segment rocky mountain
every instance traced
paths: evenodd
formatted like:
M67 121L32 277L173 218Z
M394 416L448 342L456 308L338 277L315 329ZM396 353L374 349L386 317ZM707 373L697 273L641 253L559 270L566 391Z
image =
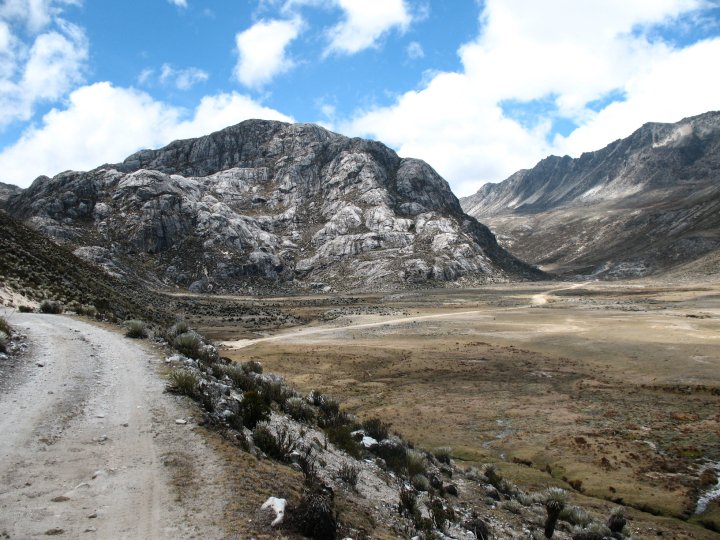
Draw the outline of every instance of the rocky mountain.
M0 182L0 203L8 200L10 196L18 194L22 192L22 188L15 185Z
M460 201L464 210L490 226L502 245L520 257L552 272L612 277L624 277L656 274L711 255L720 249L720 112L710 112L672 124L648 123L625 139L616 141L599 151L586 153L576 159L552 156L545 159L532 169L519 171L501 183L484 185L477 193Z
M104 266L110 273L139 275L158 284L178 285L196 290L256 291L284 289L383 289L409 285L457 281L476 283L494 279L537 278L544 275L504 251L486 227L464 213L446 182L426 162L399 158L392 150L377 142L345 137L313 125L251 120L198 139L176 141L159 150L143 150L114 165L106 165L88 172L68 172L36 179L30 188L6 202L7 211L54 238L74 246L76 255Z

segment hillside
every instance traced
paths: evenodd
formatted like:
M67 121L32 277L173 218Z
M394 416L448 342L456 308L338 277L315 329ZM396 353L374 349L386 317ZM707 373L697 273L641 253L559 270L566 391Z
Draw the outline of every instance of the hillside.
M552 156L545 159L532 169L519 171L501 183L484 185L476 194L462 199L461 203L466 212L489 225L498 236L502 245L520 257L547 270L567 274L579 274L609 277L625 277L658 274L716 252L720 246L720 112L711 112L672 124L646 124L626 139L618 140L600 151L585 153L578 159Z

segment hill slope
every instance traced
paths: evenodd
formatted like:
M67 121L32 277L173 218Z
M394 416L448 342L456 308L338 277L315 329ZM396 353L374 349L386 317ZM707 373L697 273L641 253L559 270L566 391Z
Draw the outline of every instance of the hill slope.
M519 256L548 270L564 273L619 277L659 273L717 251L720 246L720 112L711 112L672 124L647 124L625 139L619 140L596 152L585 153L578 159L550 156L531 169L519 171L500 184L486 184L475 194L460 201L465 211L488 224L499 236L502 244Z
M499 247L487 228L465 214L445 181L423 161L402 158L380 143L341 136L313 125L251 120L198 139L177 141L160 150L137 152L120 164L104 166L89 172L66 172L51 178L39 177L29 189L7 201L8 211L39 229L78 248L76 253L119 273L135 273L160 284L176 284L196 290L262 290L319 288L354 289L381 289L414 284L439 283L461 279L471 283L494 279L542 277L540 272L519 261Z

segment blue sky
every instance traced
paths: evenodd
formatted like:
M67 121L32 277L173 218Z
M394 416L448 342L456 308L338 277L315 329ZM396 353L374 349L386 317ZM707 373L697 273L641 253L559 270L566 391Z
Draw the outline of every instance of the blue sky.
M38 174L52 175L67 169L88 169L107 162L117 162L140 147L159 147L177 138L199 136L252 117L319 123L343 134L380 139L404 156L424 158L450 182L457 195L470 194L486 181L498 181L552 153L574 155L599 148L650 121L673 121L720 107L720 75L716 67L720 53L720 4L718 0L453 0L215 0L144 0L138 3L91 0L2 0L0 7L0 180L27 186Z

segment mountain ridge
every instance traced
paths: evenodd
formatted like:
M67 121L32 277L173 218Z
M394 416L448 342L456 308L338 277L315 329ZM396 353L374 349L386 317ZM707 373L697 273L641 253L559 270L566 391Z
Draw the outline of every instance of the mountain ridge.
M9 199L5 206L9 212L53 237L76 246L76 254L102 265L110 272L143 274L157 285L184 286L200 291L286 288L291 289L371 289L446 283L459 280L475 283L500 279L543 278L543 274L501 249L488 229L465 214L446 181L422 160L401 158L380 142L344 137L315 125L249 120L200 138L175 141L158 150L141 150L119 163L84 172L69 171L50 178L41 176L25 191Z
M551 156L541 161L533 168L517 172L501 183L483 185L477 193L460 201L465 211L488 224L499 237L502 245L523 258L548 270L562 273L614 277L628 277L661 273L677 264L683 264L720 248L720 222L717 218L720 201L720 112L713 111L672 124L647 123L626 138L615 141L601 150L583 153L579 158Z

